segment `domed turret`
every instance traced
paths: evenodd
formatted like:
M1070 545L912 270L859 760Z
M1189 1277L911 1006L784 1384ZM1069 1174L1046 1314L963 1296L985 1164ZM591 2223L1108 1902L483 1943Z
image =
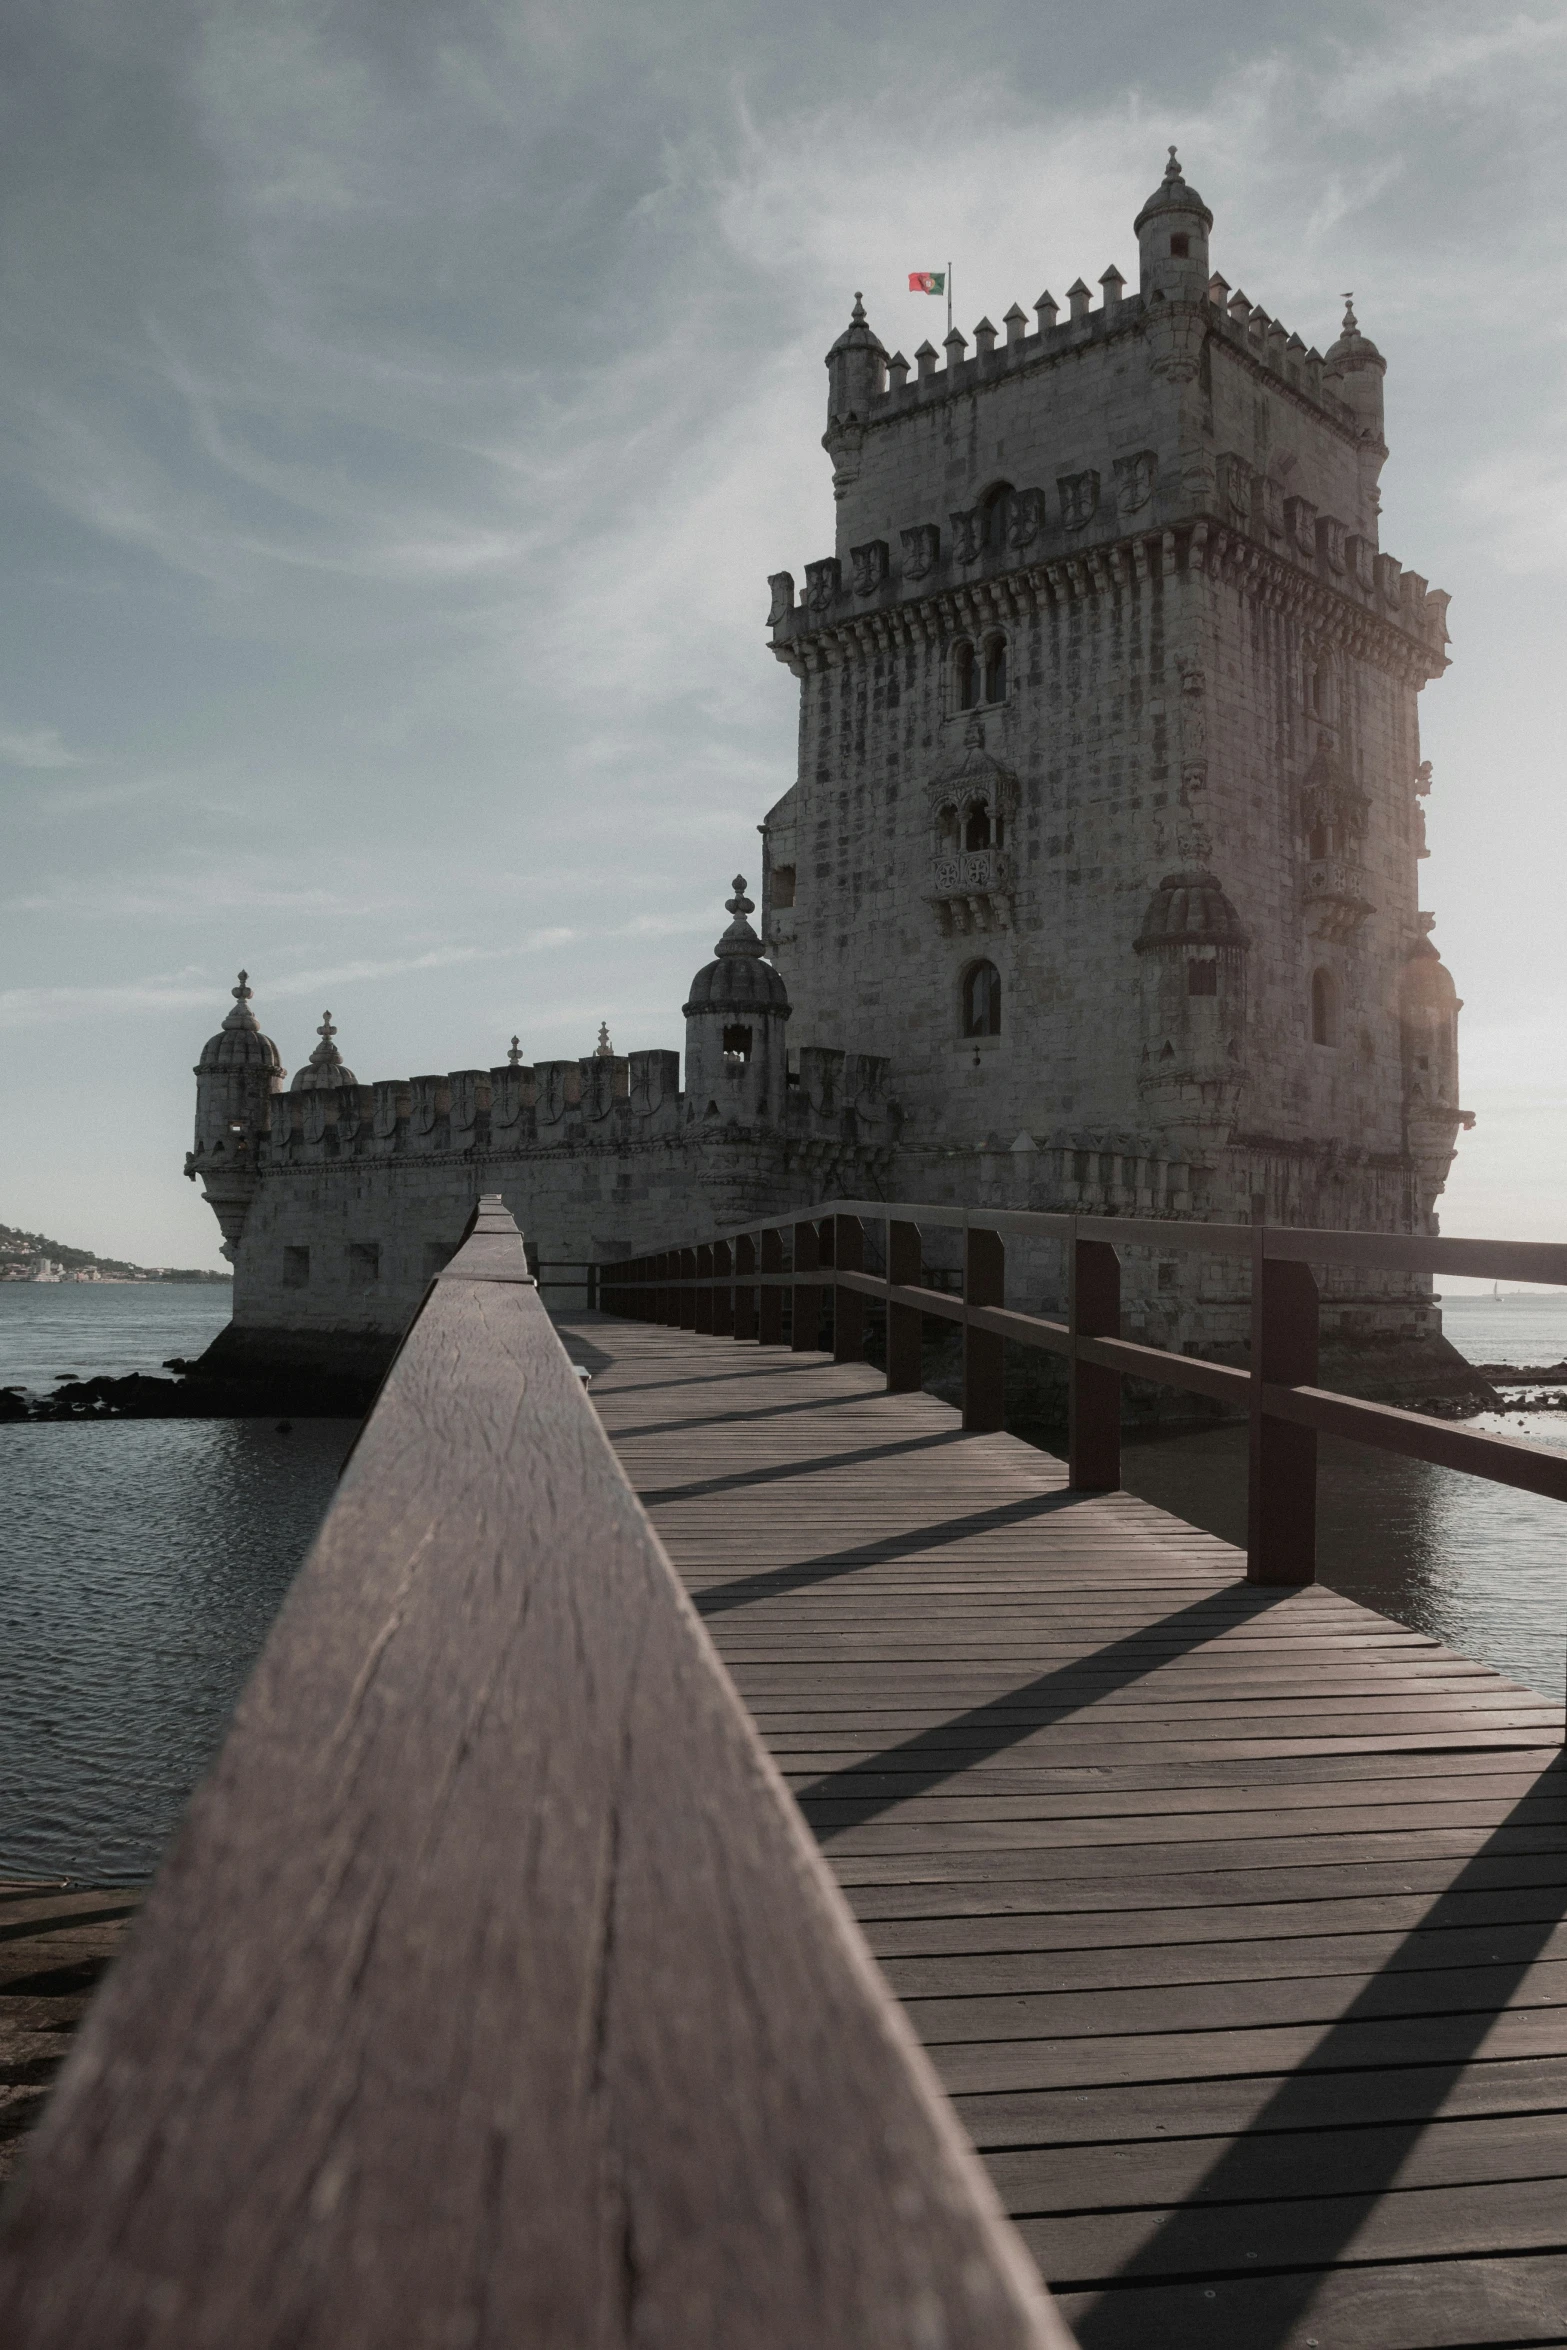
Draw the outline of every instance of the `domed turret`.
M1402 969L1398 988L1406 1145L1414 1164L1422 1212L1429 1220L1450 1168L1459 1130L1473 1125L1473 1116L1460 1108L1456 1017L1462 1006L1452 979L1429 936L1419 938Z
M328 1009L317 1032L320 1041L310 1055L308 1064L295 1075L291 1091L327 1090L358 1084L354 1073L343 1064L335 1040L337 1032Z
M1195 868L1166 875L1150 899L1134 948L1142 959L1139 1090L1147 1110L1164 1127L1171 1145L1200 1164L1227 1142L1245 1080L1247 933L1216 875Z
M1350 293L1345 295L1346 306L1340 337L1331 345L1324 362L1324 384L1352 410L1364 436L1380 446L1383 441L1385 359L1375 345L1360 332Z
M868 323L861 294L856 293L850 324L832 345L825 362L829 375L828 437L852 422L864 423L871 399L885 390L887 357L884 347Z
M782 1123L786 1075L784 1029L791 1011L783 976L764 958L762 945L748 918L755 906L745 894L745 877L737 875L727 909L734 918L715 947L715 959L695 974L684 1010L686 1025L686 1090L689 1114L698 1119L713 1115L728 1121Z
M252 993L243 969L233 990L234 1004L217 1034L204 1045L194 1071L198 1081L194 1146L185 1167L192 1180L199 1175L224 1235L224 1255L233 1256L257 1179L257 1155L270 1123L271 1097L282 1089L286 1073L275 1043L262 1033L250 1006Z
M1141 209L1133 226L1139 242L1140 290L1146 301L1157 293L1166 300L1204 302L1210 276L1208 239L1214 218L1198 193L1185 183L1173 144L1163 180Z

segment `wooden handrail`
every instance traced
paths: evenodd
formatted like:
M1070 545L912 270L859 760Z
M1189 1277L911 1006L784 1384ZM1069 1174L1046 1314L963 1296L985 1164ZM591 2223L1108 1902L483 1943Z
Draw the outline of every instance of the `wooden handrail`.
M691 2350L1065 2349L1070 2342L632 1492L528 1276L517 1228L489 1199L406 1335L320 1531L123 1958L95 2001L37 2135L0 2250L0 2337L10 2350L356 2349L458 2342L596 2350L660 2341Z
M1448 1237L1429 1238L1175 1220L971 1208L925 1203L838 1200L732 1231L724 1237L734 1256L782 1264L783 1236L833 1229L833 1245L805 1244L822 1262L750 1275L751 1281L803 1294L813 1345L817 1294L879 1299L888 1313L888 1387L897 1391L918 1384L918 1323L927 1316L961 1325L965 1335L964 1419L974 1429L996 1425L996 1366L974 1349L977 1333L1061 1355L1068 1361L1071 1413L1070 1478L1079 1490L1104 1490L1120 1478L1120 1380L1128 1375L1230 1404L1250 1415L1248 1576L1259 1583L1307 1583L1315 1574L1316 1438L1325 1432L1550 1498L1567 1500L1567 1452L1323 1389L1316 1378L1318 1296L1311 1265L1340 1264L1408 1273L1448 1272L1567 1285L1567 1245ZM1249 1258L1252 1272L1251 1364L1240 1369L1120 1337L1118 1250L1130 1245ZM1006 1234L1058 1240L1067 1251L1069 1306L1065 1320L1003 1307L1002 1251ZM962 1233L966 1272L961 1297L921 1280L919 1232L923 1226ZM601 1295L608 1310L638 1314L651 1296L647 1258L602 1267ZM863 1272L863 1225L872 1219L887 1227L882 1275ZM990 1236L983 1280L975 1280L976 1236ZM678 1302L680 1281L664 1295Z

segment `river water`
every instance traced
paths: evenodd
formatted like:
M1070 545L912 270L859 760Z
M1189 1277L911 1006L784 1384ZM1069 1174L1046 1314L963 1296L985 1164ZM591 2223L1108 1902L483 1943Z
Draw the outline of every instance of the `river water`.
M98 1884L134 1882L150 1874L221 1734L235 1699L326 1507L355 1429L350 1421L191 1421L0 1424L0 1876L67 1877ZM1538 1689L1560 1697L1567 1649L1567 1509L1449 1472L1331 1442L1323 1447L1320 1508L1323 1580ZM229 1317L227 1287L0 1284L0 1383L44 1391L64 1375L158 1369L167 1358L195 1356ZM1244 1539L1245 1431L1227 1428L1127 1442L1123 1470L1130 1489L1232 1540ZM1567 1359L1567 1295L1448 1299L1446 1332L1471 1360L1545 1364ZM1491 1416L1472 1424L1567 1443L1567 1414Z

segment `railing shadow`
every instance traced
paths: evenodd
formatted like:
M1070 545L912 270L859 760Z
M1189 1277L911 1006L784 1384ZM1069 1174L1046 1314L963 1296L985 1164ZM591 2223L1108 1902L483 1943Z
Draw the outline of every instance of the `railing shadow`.
M815 1560L783 1568L767 1569L692 1594L694 1603L702 1616L717 1615L750 1602L816 1586L875 1564L884 1564L1081 1505L1095 1497L1065 1489L1058 1489L924 1526L904 1530ZM939 1437L918 1440L922 1444L962 1442L964 1432L955 1430Z
M1567 1911L1567 1886L1540 1904L1548 1915L1508 1930L1516 1946L1509 1960L1487 1968L1492 1994L1483 2007L1421 2017L1425 2034L1438 2036L1439 2052L1431 2061L1399 2071L1412 2118L1367 2135L1374 2175L1369 2185L1363 2157L1353 2194L1278 2197L1292 2203L1289 2262L1274 2265L1214 2258L1214 2236L1225 2205L1256 2205L1254 2180L1260 2141L1279 2133L1322 2129L1321 2076L1370 2071L1360 2039L1366 2025L1398 2013L1398 1994L1387 1983L1414 1935L1472 1922L1457 1905L1482 1886L1488 1863L1509 1838L1549 1813L1554 1827L1567 1787L1567 1772L1557 1759L1541 1776L1335 2023L1326 2029L1305 2063L1285 2080L1247 2128L1227 2143L1200 2183L1113 2278L1052 2279L1054 2290L1103 2292L1076 2326L1082 2350L1129 2350L1148 2341L1143 2288L1174 2283L1199 2284L1227 2276L1270 2285L1248 2318L1247 2350L1279 2350L1292 2336L1324 2280L1323 2272L1343 2263L1354 2237L1438 2113L1497 2020L1522 1989L1530 1969Z
M916 1733L872 1756L796 1790L796 1799L821 1843L883 1815L913 1792L906 1777L917 1774L922 1789L950 1778L1151 1675L1165 1664L1191 1653L1239 1623L1256 1619L1291 1594L1285 1590L1229 1585L1080 1659L1042 1675L937 1726ZM856 1784L886 1774L904 1774L903 1785L857 1792ZM1080 1691L1085 1673L1096 1676L1091 1695ZM1150 1657L1149 1641L1156 1638L1165 1643ZM830 1818L821 1808L833 1804ZM954 1755L953 1740L963 1741Z

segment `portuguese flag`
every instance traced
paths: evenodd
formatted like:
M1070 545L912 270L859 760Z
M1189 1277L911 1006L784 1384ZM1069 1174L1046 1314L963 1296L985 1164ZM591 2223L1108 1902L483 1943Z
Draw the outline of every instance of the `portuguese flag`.
M945 290L946 276L944 271L915 271L909 273L908 288L912 292L941 296Z

